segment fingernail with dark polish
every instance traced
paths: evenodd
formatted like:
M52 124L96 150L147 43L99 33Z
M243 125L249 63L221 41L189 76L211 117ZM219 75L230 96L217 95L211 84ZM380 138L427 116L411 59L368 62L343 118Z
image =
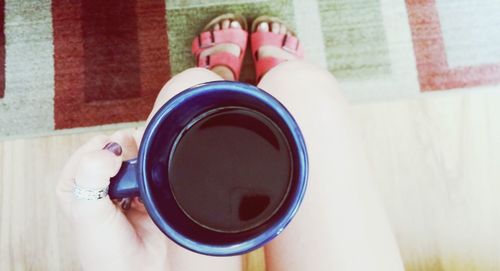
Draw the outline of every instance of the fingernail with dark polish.
M110 151L116 155L116 156L120 156L122 154L122 150L121 146L117 143L113 142L109 142L111 143L106 144L103 149L109 150Z
M122 209L125 210L129 210L132 202L131 198L126 198L122 199L122 200L120 204Z

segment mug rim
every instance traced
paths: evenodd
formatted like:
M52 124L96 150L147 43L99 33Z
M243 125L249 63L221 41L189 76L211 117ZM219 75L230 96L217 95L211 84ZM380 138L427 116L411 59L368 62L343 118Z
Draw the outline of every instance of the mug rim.
M173 241L179 245L191 251L207 255L216 256L227 256L243 254L257 248L271 240L281 233L295 215L301 203L304 196L307 184L308 168L308 162L306 146L301 132L295 120L288 110L275 98L263 90L255 86L244 83L231 81L212 81L193 86L177 94L161 107L155 114L146 128L140 145L138 159L138 186L141 197L148 213L158 228ZM249 95L260 100L269 106L273 111L277 113L290 130L293 140L293 144L298 148L298 154L296 158L299 164L298 171L298 177L299 181L296 188L298 192L292 200L292 204L286 210L285 214L263 232L252 238L236 244L220 245L207 244L195 241L188 238L169 225L162 217L158 209L152 202L152 190L150 186L145 183L148 178L146 170L147 157L151 147L151 143L163 119L181 103L193 97L210 92L216 92L218 91L232 91Z

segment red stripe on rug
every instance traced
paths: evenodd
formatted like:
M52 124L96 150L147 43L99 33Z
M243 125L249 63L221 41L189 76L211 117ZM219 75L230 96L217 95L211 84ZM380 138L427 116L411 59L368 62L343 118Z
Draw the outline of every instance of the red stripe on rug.
M420 87L422 91L440 90L455 88L461 88L500 83L500 64L487 64L478 66L474 66L455 68L450 68L447 61L446 52L437 8L435 0L407 0L406 2L416 58L419 77Z
M135 98L140 96L139 53L137 31L137 19L134 1L110 0L103 1L99 0L82 0L81 17L82 34L84 55L84 84L85 102L104 101Z
M123 122L144 120L150 111L156 95L170 75L164 1L149 1L145 0L129 1L104 1L88 0L77 2L73 1L53 0L52 8L54 43L55 87L54 108L55 128L60 129Z
M5 32L4 34L5 18L4 14L5 12L5 2L4 0L0 0L0 98L3 98L5 93Z

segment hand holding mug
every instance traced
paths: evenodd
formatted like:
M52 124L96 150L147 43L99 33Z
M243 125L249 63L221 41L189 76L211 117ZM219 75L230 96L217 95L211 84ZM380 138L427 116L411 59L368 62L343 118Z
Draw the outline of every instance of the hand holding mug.
M215 81L197 85L179 93L160 108L149 122L143 135L137 159L126 161L110 186L110 196L115 198L140 196L155 224L172 240L185 248L201 254L217 256L239 255L260 247L280 234L296 213L304 195L306 187L308 166L305 143L297 123L283 105L268 93L252 85L237 82Z
M83 233L79 235L79 243L82 248L81 255L85 255L85 250L101 243L115 243L101 247L109 248L117 254L111 259L126 259L115 264L125 264L124 269L133 266L134 258L144 259L150 254L166 252L164 237L158 228L173 241L190 250L204 254L222 256L242 254L259 247L276 237L285 227L296 213L305 191L307 174L307 156L302 135L291 115L276 99L258 88L243 83L213 82L193 87L174 97L157 111L147 125L138 154L138 139L129 132L114 135L110 138L98 137L79 149L68 163L61 177L60 193L63 204L69 202L78 208L88 208L87 223L78 223L87 216L73 217ZM192 148L198 142L183 143L188 134L185 129L204 128L213 124L214 120L224 129L231 125L243 138L233 137L240 141L228 147L233 136L218 132L222 143L213 146L213 155L209 152L197 162L199 150L183 151L188 158L180 159L181 148ZM213 182L219 182L223 177L226 183L211 187L212 180L204 181L204 189L193 190L175 194L173 172L181 176L177 184L189 180L191 162L198 165L193 167L198 176L192 179L194 186L198 178L204 178L207 172L202 170L206 164L210 165L208 171L225 171L217 176ZM141 204L134 200L132 210L124 214L108 200L100 199L106 196L110 178L116 175L109 189L111 198L133 197L140 196L146 205L147 214ZM82 256L83 265L103 265L116 263L108 258L110 250L106 248L96 261ZM197 211L199 205L193 204L193 196L215 207ZM105 228L91 222L99 219L113 224ZM152 246L140 247L144 237L151 239ZM185 166L180 170L172 170L172 162ZM155 266L162 266L163 262L156 259L150 262ZM217 153L220 148L233 153L229 155ZM92 208L98 207L106 211L92 213ZM249 141L265 141L252 145ZM225 191L221 196L215 194L219 191ZM116 237L124 242L113 242ZM189 201L179 201L182 196ZM235 152L231 149L244 147ZM201 198L199 193L207 191ZM122 156L120 146L124 146ZM146 230L143 235L138 230ZM199 222L204 218L207 223ZM201 144L200 149L207 147Z
M73 193L75 184L82 188L95 189L101 189L108 186L110 178L116 174L120 168L123 161L136 156L138 148L137 132L133 130L124 130L109 136L97 136L78 149L69 159L60 176L57 191L60 204L65 214L69 219L74 229L77 248L83 270L168 270L167 258L156 256L160 254L166 255L167 247L164 235L152 222L143 205L136 199L132 201L130 209L123 213L119 206L108 199L96 200L77 199Z

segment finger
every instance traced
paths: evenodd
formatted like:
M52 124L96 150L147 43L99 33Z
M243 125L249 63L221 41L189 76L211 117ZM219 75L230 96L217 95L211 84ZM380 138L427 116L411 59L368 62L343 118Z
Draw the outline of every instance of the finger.
M90 151L98 150L102 149L105 144L109 141L108 137L101 135L93 138L86 143L73 153L73 155L69 158L59 176L58 183L56 189L56 193L58 197L61 207L66 214L70 214L70 204L73 197L74 182L74 178L76 171L77 166L79 163L82 155Z
M131 209L133 209L140 212L145 213L147 213L147 211L142 201L139 197L133 197L131 201Z
M59 176L58 190L66 192L71 192L73 187L73 182L71 179L73 178L76 171L76 167L82 155L83 154L90 151L102 149L109 140L107 136L100 135L93 138L83 145L76 150L70 157L64 167Z
M121 166L122 161L121 152L122 154L121 146L116 143L108 143L105 148L107 149L89 152L83 155L82 156L75 175L75 185L88 189L100 189L108 187L109 185L110 178L116 175ZM79 212L78 217L79 220L87 220L102 219L109 215L109 212L113 211L115 207L107 196L106 198L99 200L84 200L78 199L74 200L75 208L77 208Z
M117 173L122 161L121 156L122 150L120 145L114 142L110 142L105 145L104 148L95 149L82 154L78 159L74 174L69 177L74 187L77 186L86 189L95 189L106 188L109 184L109 179Z
M142 240L145 245L147 244L151 245L152 244L165 245L167 244L165 236L152 220L148 213L139 209L133 208L126 212L127 217L134 228L137 234Z
M118 207L114 205L108 195L105 198L94 200L79 199L74 196L72 202L72 220L77 237L77 242L82 260L83 266L94 264L97 262L104 263L111 258L116 257L118 252L130 252L129 247L138 247L141 242L130 222ZM115 142L106 144L104 149L100 150L96 150L83 154L77 167L75 177L75 184L82 188L93 189L100 189L109 185L110 179L118 173L122 163L122 149L120 145Z
M127 129L125 130L121 130L116 132L109 137L110 141L118 143L122 149L122 156L123 160L129 160L137 157L139 144L138 144L136 139L137 129Z
M140 149L140 146L145 129L145 127L138 127L135 132L134 135L133 135L136 142L136 144Z
M106 143L112 141L117 143L122 146L124 160L132 159L137 156L137 152L143 132L143 128L139 128L137 129L131 129L119 131L109 137L102 135L97 136L88 141L88 142L79 148L68 160L59 177L57 188L57 194L62 198L68 198L67 194L72 194L74 185L73 177L75 177L76 167L82 155L83 154L90 151L102 149Z
M123 160L129 160L138 157L138 150L140 143L139 136L142 137L142 131L136 128L128 129L115 132L114 134L110 136L110 140L117 143L121 146L123 151L122 156ZM134 209L146 213L145 208L143 204L139 202L138 197L130 199L125 199L115 200L113 204L117 204L125 210ZM130 212L126 212L125 215L130 219Z

